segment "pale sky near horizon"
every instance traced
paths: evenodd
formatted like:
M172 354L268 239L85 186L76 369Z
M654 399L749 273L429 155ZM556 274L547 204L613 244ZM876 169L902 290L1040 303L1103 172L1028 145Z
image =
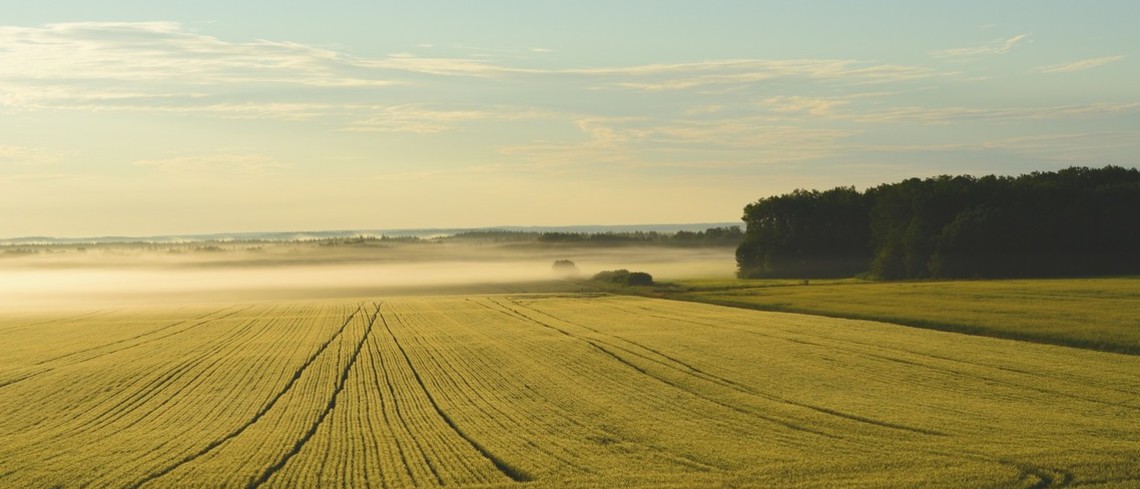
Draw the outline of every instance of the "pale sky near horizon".
M1130 1L814 1L506 1L452 2L59 0L50 2L8 1L0 10L0 237L135 235L336 229L705 222L734 221L749 201L799 188L865 187L906 178L950 174L1014 174L1072 166L1137 165L1140 153L1140 2Z

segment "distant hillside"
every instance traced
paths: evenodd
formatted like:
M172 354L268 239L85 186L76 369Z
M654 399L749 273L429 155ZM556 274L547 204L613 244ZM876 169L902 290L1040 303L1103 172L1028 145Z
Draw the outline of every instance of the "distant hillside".
M317 240L359 237L414 237L423 238L447 236L463 233L493 231L506 231L536 233L626 233L642 232L675 233L681 231L697 232L716 227L740 226L738 222L719 223L617 225L535 226L505 226L470 228L365 229L312 231L258 232L244 232L178 235L77 237L48 237L40 236L0 239L0 246L23 245L57 245L125 243L179 243L245 241L278 242Z

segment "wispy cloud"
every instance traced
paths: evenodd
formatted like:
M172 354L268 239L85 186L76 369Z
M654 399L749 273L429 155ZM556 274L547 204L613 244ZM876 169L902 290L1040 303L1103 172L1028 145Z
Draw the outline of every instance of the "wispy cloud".
M31 166L37 166L59 162L63 157L63 153L43 148L20 146L4 145L0 145L0 167L7 167L16 166L20 167Z
M764 117L740 117L711 120L687 120L657 121L645 118L589 117L573 121L584 138L575 142L539 142L501 147L499 153L513 162L505 168L556 174L578 171L599 172L635 171L648 168L663 169L696 169L739 168L760 165L765 166L817 159L832 155L845 139L856 133L848 130L773 124Z
M35 182L39 183L46 182L64 182L71 181L90 180L98 178L92 175L72 173L27 173L29 174L0 175L0 182L13 182L17 183L24 182Z
M528 119L542 117L542 113L532 110L502 107L486 107L475 109L432 109L417 105L400 105L380 109L371 116L353 121L345 129L346 131L361 132L403 132L424 134L437 133L454 129L457 124L474 121L507 121Z
M836 98L808 97L798 96L778 96L764 99L758 104L762 107L779 114L791 114L821 117L833 115L835 109L850 104L851 100Z
M28 27L0 27L0 80L5 88L0 93L0 105L27 109L48 108L81 109L135 109L148 107L176 109L180 106L218 104L211 96L217 96L256 93L260 89L322 90L384 87L397 83L384 73L364 67L358 59L340 52L297 43L268 41L232 42L186 30L180 24L165 22L124 23L120 22L81 22Z
M921 153L964 151L999 152L1070 164L1101 160L1106 150L1116 150L1133 151L1140 148L1140 131L1112 131L1100 132L1052 133L992 139L975 142L953 142L929 144L853 144L847 149L874 152L923 154ZM1103 161L1107 163L1119 163L1112 161Z
M1028 41L1029 34L1019 34L1008 38L995 40L980 46L961 48L956 48L940 50L931 52L931 55L937 58L968 58L997 55L1009 53L1016 45Z
M1098 67L1119 61L1127 57L1122 55L1112 56L1094 58L1065 63L1056 64L1039 67L1039 72L1044 73L1065 73L1079 71Z
M234 42L196 32L174 22L80 22L27 27L0 27L0 108L31 110L129 111L207 115L212 117L305 120L321 117L338 117L350 130L438 132L466 120L504 118L492 108L437 109L407 108L423 98L409 93L442 83L497 83L503 79L538 87L556 86L584 93L597 89L653 92L691 90L731 90L768 82L792 82L818 84L857 84L902 82L941 75L931 68L847 59L715 59L692 62L555 68L533 64L526 56L505 60L474 57L424 57L402 52L380 57L359 57L334 49L290 42L265 41ZM546 47L503 51L510 54L547 53ZM416 87L393 99L393 86ZM488 49L459 46L462 52L482 52ZM495 101L480 100L478 104L493 105ZM402 107L397 109L377 108L381 105Z
M959 107L921 107L909 106L857 113L847 113L836 117L858 122L895 123L946 124L968 122L981 122L1002 123L1015 121L1094 117L1140 111L1140 102L1125 102L1121 103L1102 103L1031 107L991 108Z
M982 143L982 149L1007 151L1043 159L1073 164L1101 160L1107 150L1129 149L1131 154L1140 147L1140 131L1114 131L1094 133L1057 133L1006 138ZM1103 161L1103 163L1121 163L1118 161Z
M930 68L831 59L770 60L737 59L677 64L659 64L612 68L563 70L559 73L616 77L610 85L622 88L651 91L684 90L714 85L746 85L769 81L791 80L827 82L868 83L899 82L933 77L938 73Z
M255 82L339 87L388 85L393 82L358 71L357 59L338 52L297 43L266 41L235 43L185 30L180 24L167 22L124 23L120 22L82 22L44 25L40 27L0 27L0 41L6 48L0 52L0 62L5 67L2 76L7 79L148 81L155 80L179 81L191 77L196 84Z
M144 160L134 161L135 165L155 168L166 172L183 173L209 173L265 174L289 166L270 156L253 153L217 153L211 154L172 157L162 159Z

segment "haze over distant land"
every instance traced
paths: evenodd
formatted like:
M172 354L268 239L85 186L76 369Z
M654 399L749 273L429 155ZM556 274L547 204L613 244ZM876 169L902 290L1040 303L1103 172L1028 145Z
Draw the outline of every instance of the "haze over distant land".
M486 228L431 228L409 229L371 229L300 231L252 232L140 236L106 236L84 237L31 236L0 238L0 246L35 244L55 245L97 243L186 243L216 241L222 242L231 241L306 241L342 238L369 237L403 238L407 237L424 238L454 235L458 233L482 231L513 231L533 233L608 233L648 232L671 233L682 231L696 232L715 227L744 226L741 222L725 223L663 224L547 226L498 226Z
M500 224L547 225L736 221L746 203L799 188L861 187L936 174L1016 174L1078 165L1135 167L1140 153L1140 3L1131 0L903 2L659 1L299 2L172 2L62 0L0 3L0 237L188 235L231 230L473 228Z

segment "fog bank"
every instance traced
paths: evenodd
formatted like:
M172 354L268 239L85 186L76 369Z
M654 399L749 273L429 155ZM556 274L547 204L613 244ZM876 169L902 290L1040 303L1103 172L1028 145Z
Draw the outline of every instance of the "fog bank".
M647 272L660 280L728 276L735 270L731 248L616 247L530 248L478 244L446 245L416 243L370 249L358 248L325 249L308 245L281 245L266 249L214 250L210 252L178 252L135 247L30 254L0 259L0 307L8 309L133 304L147 304L355 297L382 297L386 295L437 294L573 290L577 287L556 275L550 267L555 259L573 260L584 278L603 270L622 268Z

